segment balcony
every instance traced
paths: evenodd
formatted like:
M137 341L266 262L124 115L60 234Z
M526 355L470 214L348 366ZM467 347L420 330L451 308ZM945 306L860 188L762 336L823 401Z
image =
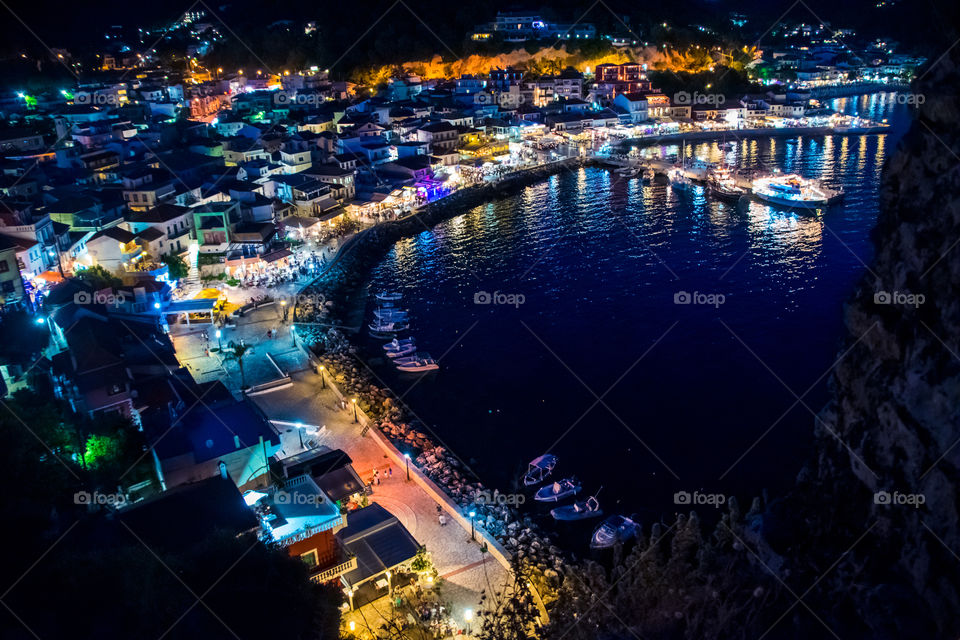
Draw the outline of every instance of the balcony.
M357 568L357 560L356 556L351 555L347 560L311 575L310 578L313 582L322 583L332 580Z

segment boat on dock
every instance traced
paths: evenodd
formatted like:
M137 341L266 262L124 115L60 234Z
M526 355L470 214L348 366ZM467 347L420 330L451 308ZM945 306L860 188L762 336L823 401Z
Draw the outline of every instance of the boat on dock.
M581 486L575 478L566 478L552 483L543 487L535 493L534 499L543 502L556 502L575 495L581 490Z
M579 502L575 502L571 505L557 507L551 510L551 515L555 520L562 521L572 521L586 519L600 516L603 512L597 499L595 496L590 496L587 500Z
M738 185L736 180L731 171L725 167L714 170L709 174L707 182L708 189L710 194L718 199L730 202L735 202L748 193L747 189Z
M797 174L783 174L776 173L755 179L752 184L752 193L758 199L766 203L794 208L816 208L823 207L842 196L842 192L838 192L825 187L815 180L804 178Z
M385 302L393 302L398 301L402 298L402 294L395 292L379 292L374 295L378 301Z
M604 520L602 524L595 530L591 538L590 545L591 549L604 549L609 548L620 542L622 543L639 534L640 528L638 524L631 519L620 515L613 515Z
M383 320L408 320L408 311L391 307L380 307L375 309L373 313L374 317Z
M440 369L439 365L429 354L423 353L418 353L417 355L406 358L402 358L394 360L396 367L399 371L410 373L421 373Z
M558 461L557 457L551 454L545 454L536 458L529 463L527 471L523 479L525 486L530 486L538 484L551 474Z

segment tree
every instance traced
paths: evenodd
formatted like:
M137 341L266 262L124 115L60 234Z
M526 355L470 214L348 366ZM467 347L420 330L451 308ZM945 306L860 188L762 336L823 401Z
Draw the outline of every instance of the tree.
M173 280L179 280L187 277L189 272L189 268L185 261L178 255L174 254L163 255L161 261L169 268L169 277Z
M247 386L245 382L245 376L243 363L243 359L246 354L251 351L253 347L251 345L241 344L231 341L227 344L230 351L228 358L237 362L241 375L241 387L245 389Z
M480 628L476 635L484 640L525 640L532 637L539 612L530 588L530 573L525 562L516 554L511 561L511 575L502 590L495 590L489 598L485 590L481 598L479 617L480 621Z
M95 290L99 290L109 288L116 288L122 286L122 281L100 265L95 265L88 268L81 270L76 273L76 277L82 281L92 286Z

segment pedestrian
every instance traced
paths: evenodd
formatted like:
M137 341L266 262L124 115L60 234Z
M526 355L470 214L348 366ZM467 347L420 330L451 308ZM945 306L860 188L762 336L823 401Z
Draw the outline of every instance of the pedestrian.
M389 478L392 478L392 466L388 466L387 474Z
M445 514L441 513L438 516L438 521L440 526L445 526L446 522Z
M374 474L374 483L377 485L381 484L380 483L380 479L379 470L375 469Z
M210 356L210 353L208 348L205 348L205 356L208 357Z

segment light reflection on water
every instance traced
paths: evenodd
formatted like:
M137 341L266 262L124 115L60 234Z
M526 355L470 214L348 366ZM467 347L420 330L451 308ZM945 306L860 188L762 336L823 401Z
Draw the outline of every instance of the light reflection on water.
M589 492L604 484L607 511L639 512L647 520L672 509L672 494L679 490L731 491L747 501L767 487L775 492L790 484L809 446L813 416L802 406L786 412L798 395L816 382L833 363L842 333L841 304L870 258L868 235L876 216L878 179L891 142L884 136L746 140L727 152L715 143L694 144L692 154L713 161L732 155L742 168L777 168L821 179L846 191L844 202L812 217L745 200L736 205L713 201L701 186L681 194L662 184L645 185L596 168L558 174L514 197L482 206L398 244L371 274L372 289L403 290L420 347L441 358L441 371L415 384L376 359L371 364L405 400L460 457L469 461L489 486L510 492L522 465L548 448L561 457L558 474L578 473ZM522 293L527 301L519 309L472 304L476 291ZM723 293L726 299L721 307L673 304L676 292ZM859 101L842 106L866 108L873 114L898 107L892 102ZM803 401L817 411L827 397L822 380ZM776 426L720 481L720 477L775 422ZM668 156L679 152L675 145L650 151ZM367 353L376 358L379 347L371 340Z

